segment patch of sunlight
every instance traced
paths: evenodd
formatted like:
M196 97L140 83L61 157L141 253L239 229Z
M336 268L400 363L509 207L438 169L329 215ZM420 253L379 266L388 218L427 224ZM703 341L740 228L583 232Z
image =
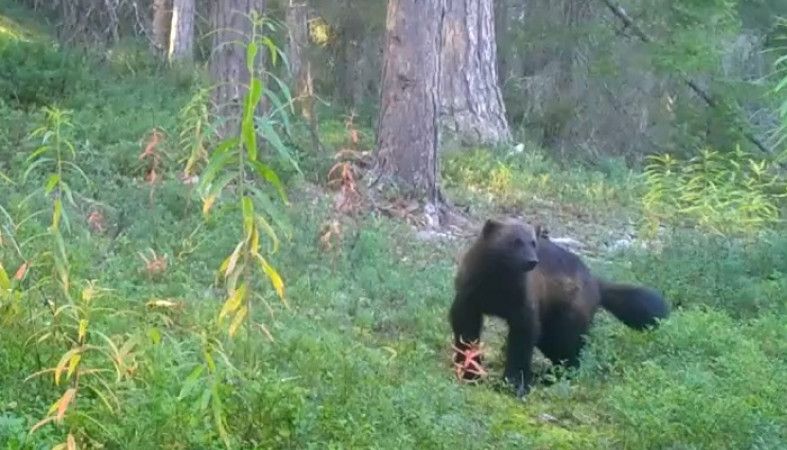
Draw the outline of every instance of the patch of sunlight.
M319 17L311 20L309 26L309 32L312 42L320 46L327 45L332 38L335 37L334 31L327 21Z
M31 31L27 30L17 22L11 19L6 16L0 15L0 36L7 37L7 38L25 41L32 41L35 35Z

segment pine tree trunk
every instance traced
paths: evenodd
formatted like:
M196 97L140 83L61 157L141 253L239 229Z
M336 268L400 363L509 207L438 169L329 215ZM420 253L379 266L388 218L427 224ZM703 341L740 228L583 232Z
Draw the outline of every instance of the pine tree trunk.
M476 144L495 145L508 142L511 138L498 78L495 21L493 0L452 0L447 3L447 9L443 23L442 70L442 84L441 123L445 138L464 144Z
M381 89L381 109L378 121L377 140L377 168L380 177L392 178L405 183L411 195L425 199L433 204L439 204L438 120L440 91L440 55L442 22L446 0L434 0L427 2L415 0L389 0L387 14Z
M244 96L250 80L250 75L246 66L246 42L252 31L252 23L249 16L253 10L262 15L265 4L265 0L214 0L211 16L211 21L213 32L213 50L210 61L210 72L216 85L214 91L214 114L226 120L216 131L221 138L237 134ZM256 67L262 67L262 51L258 51Z
M168 57L171 62L175 60L188 62L193 60L194 36L195 12L195 0L173 0L173 5Z

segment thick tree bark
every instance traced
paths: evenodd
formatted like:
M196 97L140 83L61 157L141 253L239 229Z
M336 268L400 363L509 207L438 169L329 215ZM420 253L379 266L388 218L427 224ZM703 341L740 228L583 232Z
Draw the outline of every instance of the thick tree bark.
M193 60L195 12L195 0L173 0L173 5L168 57L171 62L175 60L188 62Z
M493 0L452 0L446 3L447 7L442 29L443 37L441 74L443 86L441 108L441 125L446 138L454 138L461 143L495 145L510 141L511 135L505 114L505 109L499 84L497 66L497 49Z
M446 0L433 0L426 2L415 0L389 0L387 14L382 76L380 111L377 134L377 169L381 177L392 177L405 183L411 195L424 198L433 204L439 204L438 118L440 105L440 52L442 37L441 32Z
M237 133L244 94L248 88L250 76L246 66L246 42L252 32L251 12L255 11L262 16L266 0L214 0L211 16L211 22L213 30L213 50L210 61L210 72L216 84L214 91L214 114L226 120L217 131L221 138ZM257 54L256 68L262 66L262 49Z
M153 51L158 55L163 55L168 47L168 39L171 21L171 6L169 0L154 0L153 5L153 19L152 23L153 31L152 44L154 48Z

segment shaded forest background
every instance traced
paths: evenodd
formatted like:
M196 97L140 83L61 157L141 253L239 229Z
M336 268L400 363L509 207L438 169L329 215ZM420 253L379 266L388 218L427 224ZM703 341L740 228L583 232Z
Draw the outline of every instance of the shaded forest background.
M737 126L743 125L767 147L779 123L777 104L768 96L773 66L782 37L779 19L786 11L787 3L778 0L669 2L656 5L649 2L623 1L618 4L653 42L647 44L615 16L604 1L505 1L494 2L499 78L511 127L548 149L583 157L604 154L637 158L652 152L692 153L698 146L724 147L735 141ZM308 20L308 50L301 58L310 62L315 91L320 99L348 111L353 110L371 124L375 123L379 99L386 2L382 0L361 1L293 2L268 0L264 4L268 15L284 22L293 8L306 9L296 20ZM62 41L110 45L131 37L157 45L152 2L120 0L110 8L85 1L25 2L50 14ZM197 58L206 62L210 52L210 1L196 1ZM720 104L711 110L683 81L693 80ZM282 28L276 42L286 42L287 32Z

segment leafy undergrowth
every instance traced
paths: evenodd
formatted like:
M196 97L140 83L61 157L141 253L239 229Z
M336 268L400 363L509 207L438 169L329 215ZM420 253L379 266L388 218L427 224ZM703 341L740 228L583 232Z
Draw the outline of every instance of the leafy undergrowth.
M62 105L72 110L73 133L66 136L89 183L79 175L67 175L76 207L65 201L71 229L63 232L73 304L53 316L49 304L62 296L57 235L52 233L52 198L39 189L53 180L35 170L24 180L27 156L41 144L28 136L44 119L39 109L6 101L0 105L0 121L16 124L0 130L0 168L15 184L0 180L0 261L7 277L0 277L0 449L50 448L71 433L88 448L224 448L220 428L237 448L535 448L542 449L643 448L779 448L787 445L787 391L783 386L786 345L787 238L776 231L762 233L757 239L731 240L682 230L662 236L660 252L630 249L589 264L605 277L657 286L677 309L663 327L647 335L631 331L601 312L577 378L537 389L522 403L490 386L464 386L454 381L449 352L450 332L446 318L456 257L466 240L419 239L405 223L369 215L342 219L325 231L336 216L324 182L332 158L302 147L296 152L305 177L286 176L292 237L269 260L285 281L288 310L266 283L252 286L269 305L250 312L263 327L245 328L230 341L215 322L224 294L216 281L216 270L238 242L242 224L219 213L204 219L196 194L179 176L190 153L178 143L182 108L193 99L194 88L181 78L122 64L78 73ZM645 185L634 173L611 162L607 170L567 169L530 147L521 153L483 149L445 156L444 179L452 198L469 205L477 218L501 211L539 218L553 229L583 233L582 238L604 240L641 215L638 199ZM69 364L105 372L80 372L81 391L61 422L49 421L30 433L74 380ZM492 376L500 376L502 327L494 320L485 338ZM345 123L337 121L322 124L322 141L330 148L345 146ZM63 359L70 337L87 335L89 345L81 360ZM140 154L155 134L160 141L157 166ZM56 386L53 373L31 374L57 366L64 369Z

